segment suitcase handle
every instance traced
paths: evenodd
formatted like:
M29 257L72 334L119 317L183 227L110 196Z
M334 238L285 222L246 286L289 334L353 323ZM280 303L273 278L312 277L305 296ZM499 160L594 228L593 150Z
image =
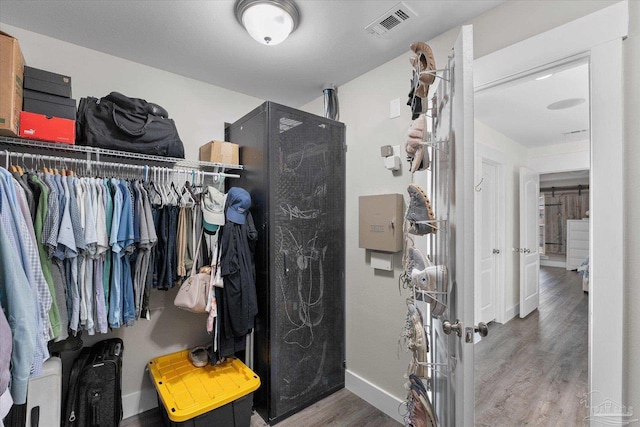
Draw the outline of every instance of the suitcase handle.
M91 426L94 427L100 427L99 420L99 413L98 408L100 400L100 394L97 390L92 393L91 404Z
M29 427L39 427L40 423L39 424L40 410L40 406L36 406L31 409L31 416L30 418L31 422L31 426Z

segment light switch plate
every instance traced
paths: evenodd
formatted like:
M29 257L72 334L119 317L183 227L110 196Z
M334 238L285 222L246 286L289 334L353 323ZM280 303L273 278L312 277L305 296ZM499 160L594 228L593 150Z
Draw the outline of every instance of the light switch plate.
M390 101L390 118L392 119L400 116L400 100L401 99L397 98Z

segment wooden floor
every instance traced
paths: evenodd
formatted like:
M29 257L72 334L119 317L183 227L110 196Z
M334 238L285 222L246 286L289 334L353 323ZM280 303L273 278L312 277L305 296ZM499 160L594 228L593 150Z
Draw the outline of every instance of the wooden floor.
M278 427L322 427L326 426L343 427L359 426L376 427L398 427L400 424L349 391L343 389L277 424ZM124 420L119 427L162 427L163 423L157 408ZM267 425L258 414L254 413L251 420L251 427L262 427Z
M557 426L562 427L583 425L588 410L579 402L587 390L587 372L588 296L582 292L581 277L577 273L560 268L542 267L540 274L540 308L525 319L515 318L503 325L491 323L489 335L476 345L475 352L475 388L476 426L506 427L519 426ZM343 389L280 423L277 427L314 427L337 426L398 427L398 423L347 390ZM162 427L162 421L157 408L122 421L121 427ZM250 427L262 427L268 425L254 412Z
M582 292L581 277L574 271L551 267L542 267L540 274L540 308L523 319L515 318L503 325L491 323L489 327L489 335L475 346L475 392L476 426L576 426L585 425L584 418L588 415L586 407L579 402L588 389L587 377L588 373L588 295Z

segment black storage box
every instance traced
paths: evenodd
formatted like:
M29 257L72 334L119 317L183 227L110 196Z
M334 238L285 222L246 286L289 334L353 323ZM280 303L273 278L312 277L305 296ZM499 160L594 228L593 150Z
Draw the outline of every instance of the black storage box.
M186 421L180 422L175 422L169 419L167 412L160 398L158 396L158 404L165 427L249 427L251 423L252 408L253 402L253 392L247 395L216 409Z
M190 360L188 349L179 352L157 357L148 362L148 371L157 390L159 408L166 427L250 427L254 392L260 387L260 378L240 360L232 356L220 364L195 367Z
M71 81L71 77L58 74L26 66L24 68L24 78L23 85L24 89L27 89L67 98L72 98Z
M56 117L74 120L76 119L76 100L59 96L52 95L31 90L25 89L23 92L23 111L41 114L51 117Z

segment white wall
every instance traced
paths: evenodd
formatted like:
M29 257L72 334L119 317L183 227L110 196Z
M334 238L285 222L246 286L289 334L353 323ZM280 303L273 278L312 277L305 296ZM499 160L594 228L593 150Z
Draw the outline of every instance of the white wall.
M259 99L140 64L11 26L0 23L0 29L18 39L27 65L66 75L71 76L73 96L78 102L81 97L92 96L99 98L113 91L120 92L130 97L142 98L163 106L175 122L180 136L185 146L185 154L187 159L198 159L198 147L213 139L224 140L224 122L233 122L264 101Z
M71 76L73 95L77 100L86 96L102 97L112 91L118 91L128 96L143 98L165 107L175 121L185 148L187 158L198 159L198 147L211 139L224 139L224 121L232 122L260 104L261 100L119 58L6 25L1 25L2 30L18 38L27 65ZM155 393L145 371L146 364L151 358L210 341L206 331L206 317L179 310L172 303L178 288L168 291L152 291L151 306L165 308L151 313L151 321L141 320L132 327L122 328L107 335L121 337L124 342L123 381L122 386L125 417L156 406ZM106 336L96 335L85 340L85 344L90 344Z
M527 158L527 148L476 119L475 124L475 138L478 148L477 155L486 155L495 159L495 152L501 154L505 175L505 195L506 214L505 221L506 247L502 248L505 259L505 312L503 316L505 322L514 317L518 312L520 279L519 260L519 254L515 253L512 249L520 246L519 182L520 167L526 166Z
M347 125L346 192L346 354L348 371L357 375L364 385L355 391L362 397L377 404L389 393L397 400L404 400L406 395L403 385L407 361L406 356L397 357L397 342L405 316L404 294L398 295L398 276L402 267L396 256L395 271L389 274L375 273L369 266L366 251L357 247L357 202L360 195L398 192L406 196L406 187L411 179L405 168L401 173L394 176L382 168L378 146L389 144L402 144L410 119L409 108L404 106L410 77L409 52L339 87L341 119ZM477 58L610 5L611 1L569 1L548 2L532 1L507 2L470 22L474 27L474 50ZM438 68L444 64L459 30L455 28L428 42L433 49ZM401 118L388 119L389 101L400 97L402 106ZM321 97L300 108L322 116L323 108ZM381 408L397 419L397 407L387 411Z
M533 148L529 148L527 154L528 160L526 166L541 173L561 172L579 170L586 170L590 169L590 144L589 140L580 141Z
M625 263L625 325L624 372L626 373L625 398L623 403L629 407L633 407L636 419L640 413L640 344L640 311L637 306L640 301L640 287L638 283L640 276L640 265L637 261L640 253L640 224L637 213L640 208L640 146L638 142L640 138L640 99L640 46L640 2L629 1L629 38L624 42L625 70L625 156L624 168L625 172L625 238L624 243Z

